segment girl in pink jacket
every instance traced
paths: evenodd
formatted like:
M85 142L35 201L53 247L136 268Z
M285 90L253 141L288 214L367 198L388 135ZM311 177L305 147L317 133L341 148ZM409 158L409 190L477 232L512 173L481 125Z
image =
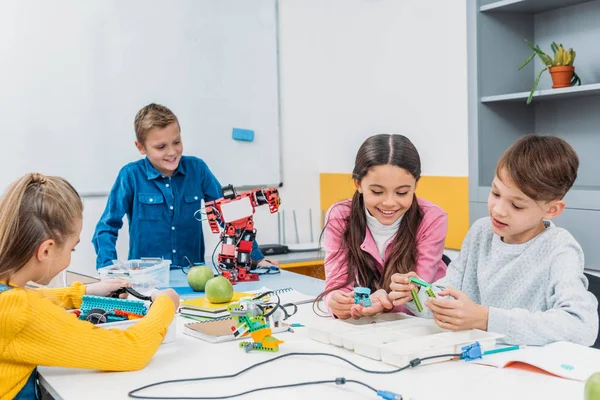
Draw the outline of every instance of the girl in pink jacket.
M368 138L357 152L353 174L356 191L352 199L336 203L328 210L324 234L326 284L324 293L317 300L323 299L331 313L336 317L343 319L374 315L384 311L409 311L403 306L394 307L388 297L392 274L413 271L424 280L433 282L445 275L446 267L442 259L445 238L447 231L447 214L439 207L427 201L416 197L415 192L421 173L420 157L412 142L404 136L393 134L380 134ZM372 306L365 307L354 303L353 288L357 286L370 288Z

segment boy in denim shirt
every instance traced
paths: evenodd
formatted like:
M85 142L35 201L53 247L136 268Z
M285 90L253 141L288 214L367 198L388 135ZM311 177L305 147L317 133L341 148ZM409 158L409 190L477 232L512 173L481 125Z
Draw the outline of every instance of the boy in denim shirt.
M196 157L182 155L183 149L178 119L171 110L164 106L152 103L142 108L135 116L136 147L146 158L128 164L121 169L109 196L105 210L97 226L92 240L97 256L97 269L111 264L117 258L116 243L123 216L127 215L129 223L129 259L138 259L142 257L154 257L172 260L172 266L189 266L187 259L193 263L204 262L205 247L201 223L195 219L194 214L201 207L201 200L208 202L222 197L221 185L203 160ZM269 266L272 262L265 260L255 241L250 257L261 266Z

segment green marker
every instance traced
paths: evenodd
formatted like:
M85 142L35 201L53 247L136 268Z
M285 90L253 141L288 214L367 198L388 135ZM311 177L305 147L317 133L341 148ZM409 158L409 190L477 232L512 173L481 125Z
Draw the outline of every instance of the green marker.
M524 345L516 345L512 346L502 347L490 350L484 352L483 355L487 355L504 352L516 350L526 348L526 346Z

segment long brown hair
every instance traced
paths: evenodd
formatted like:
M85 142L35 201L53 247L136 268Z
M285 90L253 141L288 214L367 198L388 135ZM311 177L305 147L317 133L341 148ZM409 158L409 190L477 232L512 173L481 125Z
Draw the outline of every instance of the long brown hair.
M30 173L15 181L8 189L0 202L0 280L7 281L33 257L39 247L45 240L52 239L60 246L64 245L66 239L74 233L75 220L82 217L83 204L77 191L63 178L43 175L38 173Z
M333 254L329 256L333 259L343 257L349 271L343 284L329 288L316 299L316 303L329 293L352 283L359 286L370 288L372 292L382 288L389 292L390 288L391 276L395 273L405 273L414 270L417 261L416 234L422 219L422 214L418 205L416 195L413 198L411 206L404 214L393 242L393 247L389 257L385 262L383 274L379 273L375 259L367 253L361 250L361 245L364 241L367 229L367 222L363 195L357 190L354 194L351 202L349 215L341 225L345 227L344 232L330 232L334 228L329 226L329 220L323 228L323 234L327 235L327 232L342 234L343 239L340 248ZM368 138L358 150L352 175L354 180L360 182L367 174L371 168L381 165L392 165L405 169L418 181L421 175L421 168L420 157L412 142L403 135L393 134L379 134ZM338 204L333 207L343 207L348 205Z

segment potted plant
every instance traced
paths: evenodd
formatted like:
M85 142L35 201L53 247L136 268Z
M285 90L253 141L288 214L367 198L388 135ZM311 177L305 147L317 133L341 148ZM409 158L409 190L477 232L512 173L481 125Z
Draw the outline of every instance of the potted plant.
M581 80L575 72L573 64L575 59L576 53L572 48L565 50L562 44L557 45L554 41L550 46L554 54L554 59L545 53L538 45L534 45L527 40L525 40L533 52L524 63L517 68L519 70L526 66L537 54L545 66L539 71L527 101L527 105L531 102L533 95L537 88L541 76L544 71L549 70L553 81L553 88L562 88L577 85L581 85Z

